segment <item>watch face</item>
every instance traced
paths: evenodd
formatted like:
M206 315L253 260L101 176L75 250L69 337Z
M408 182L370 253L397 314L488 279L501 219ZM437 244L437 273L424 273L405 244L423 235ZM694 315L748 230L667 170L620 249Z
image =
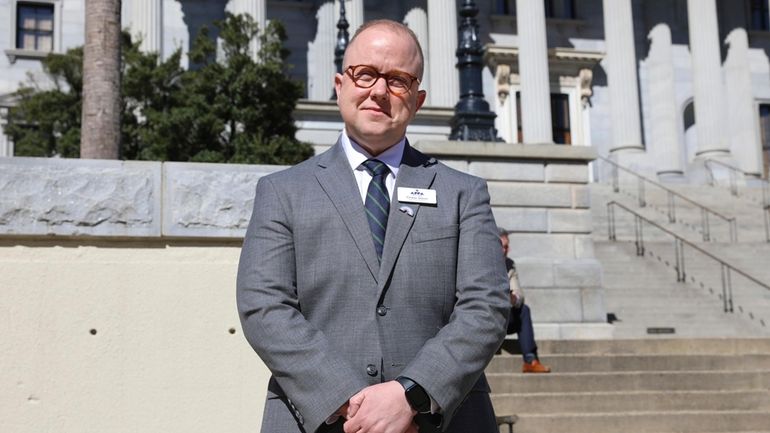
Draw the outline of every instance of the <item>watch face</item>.
M420 385L408 378L404 377L400 377L396 379L405 389L405 396L408 402L413 409L420 413L425 413L430 411L431 407L431 400L427 393Z
M406 391L407 399L412 407L417 411L422 413L430 411L430 398L422 387L416 384Z

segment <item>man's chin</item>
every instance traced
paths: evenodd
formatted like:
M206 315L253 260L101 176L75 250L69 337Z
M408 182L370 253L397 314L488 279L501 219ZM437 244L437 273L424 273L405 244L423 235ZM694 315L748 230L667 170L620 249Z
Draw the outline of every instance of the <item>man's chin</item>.
M373 157L391 147L398 142L400 138L395 138L381 134L373 133L363 133L355 141L369 152Z

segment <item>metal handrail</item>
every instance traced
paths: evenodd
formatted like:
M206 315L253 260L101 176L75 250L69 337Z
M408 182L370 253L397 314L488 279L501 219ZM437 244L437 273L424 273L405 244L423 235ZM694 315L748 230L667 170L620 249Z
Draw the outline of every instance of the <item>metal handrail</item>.
M728 217L709 207L699 203L687 197L682 194L625 167L603 156L599 156L598 158L613 165L613 192L620 192L618 169L622 170L636 177L638 182L637 196L640 208L646 206L644 182L646 182L667 192L668 201L667 205L669 222L676 223L676 211L675 198L678 198L695 206L701 210L701 230L704 242L711 241L709 218L709 213L723 220L728 223L730 234L730 240L733 244L737 242L737 230L735 217Z
M717 164L729 169L730 177L730 191L732 195L738 197L739 195L737 184L737 173L744 177L748 174L741 169L723 161L712 159L706 159L703 164L706 167L709 179L709 183L712 187L716 185L715 177L709 164ZM770 243L770 183L767 179L759 179L762 185L762 205L764 227L765 229L766 241Z
M607 204L607 211L609 239L617 242L617 237L615 221L615 207L619 207L634 216L635 238L636 252L637 256L644 256L645 252L643 229L643 221L674 238L674 246L676 259L675 266L677 273L677 281L682 282L686 281L684 253L684 247L688 246L720 264L721 270L723 307L724 312L733 312L732 282L731 273L740 275L770 292L770 286L712 254L702 248L618 202L612 201Z

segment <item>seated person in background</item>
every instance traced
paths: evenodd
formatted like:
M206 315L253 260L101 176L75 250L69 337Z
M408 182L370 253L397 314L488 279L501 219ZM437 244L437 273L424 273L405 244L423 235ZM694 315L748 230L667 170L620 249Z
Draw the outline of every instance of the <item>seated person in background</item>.
M507 257L509 249L509 240L507 230L500 228L499 233L501 242L510 284L510 300L512 305L507 328L507 334L517 334L524 361L522 369L523 373L549 373L552 369L540 363L537 353L537 347L535 341L530 309L524 302L524 298L522 290L519 283L514 261Z

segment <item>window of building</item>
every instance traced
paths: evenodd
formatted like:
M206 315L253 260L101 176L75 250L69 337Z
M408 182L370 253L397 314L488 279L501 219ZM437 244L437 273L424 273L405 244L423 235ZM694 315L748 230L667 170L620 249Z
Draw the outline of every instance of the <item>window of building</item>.
M565 19L576 19L574 0L545 0L545 12L546 18Z
M545 14L546 18L563 19L576 19L575 8L575 4L574 0L544 0ZM495 0L495 13L501 15L516 15L516 0Z
M751 30L770 31L770 11L767 0L749 0L749 22Z
M565 94L551 94L551 108L553 135L554 143L561 144L571 144L571 129L569 99L569 95Z
M569 94L552 93L550 97L551 101L552 130L553 142L557 144L564 144L568 145L572 144L569 98ZM524 143L523 136L521 113L521 101L520 92L516 92L517 137L519 143Z
M17 21L16 26L16 48L24 50L49 52L53 51L54 9L52 4L25 2L18 2L16 12Z
M515 15L515 0L495 0L495 13L501 15Z
M764 162L764 175L765 179L768 179L768 173L770 169L770 104L760 104L759 107L760 132L761 136L762 151Z

